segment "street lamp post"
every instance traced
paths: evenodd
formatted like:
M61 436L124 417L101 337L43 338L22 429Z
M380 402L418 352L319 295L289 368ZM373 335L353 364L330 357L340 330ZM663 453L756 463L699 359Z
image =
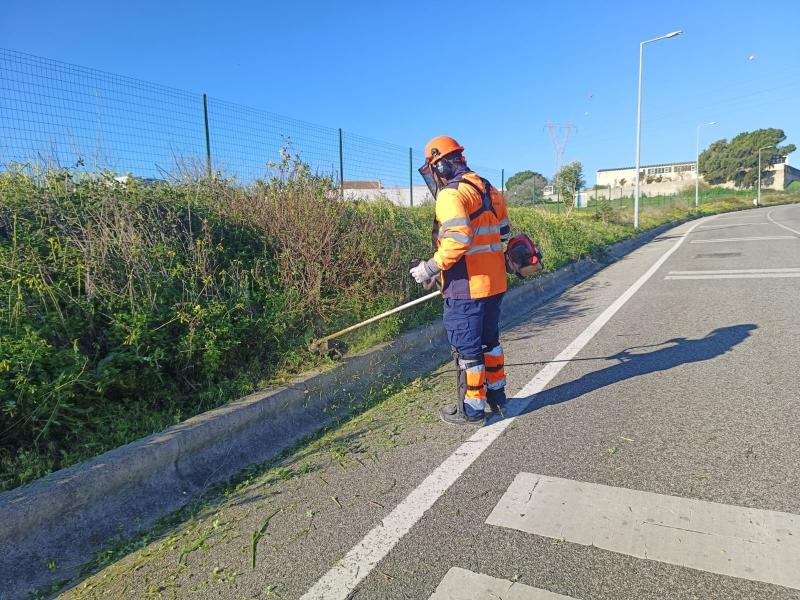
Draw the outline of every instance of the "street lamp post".
M708 123L699 124L697 127L696 162L695 177L696 182L695 205L696 209L699 205L699 164L700 142L700 128L704 125L712 126L716 124L716 121L712 121Z
M757 192L756 207L760 207L761 203L761 182L762 178L761 165L761 151L766 149L773 148L775 145L768 145L758 149L758 175Z
M644 45L650 43L665 39L671 38L682 34L683 30L678 30L656 38L640 42L639 65L638 92L637 107L637 125L636 158L636 169L634 209L634 226L637 230L639 226L639 210L640 188L640 151L641 129L642 80L643 52Z

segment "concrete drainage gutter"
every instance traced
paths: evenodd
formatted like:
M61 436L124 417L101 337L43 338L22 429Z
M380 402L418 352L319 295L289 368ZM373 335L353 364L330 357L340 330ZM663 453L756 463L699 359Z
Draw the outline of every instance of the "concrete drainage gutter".
M248 466L265 462L305 436L312 434L352 410L351 398L365 396L388 381L411 380L445 361L450 353L440 322L406 333L397 339L348 358L332 370L308 372L285 387L255 393L77 465L55 472L30 484L0 494L0 582L3 598L17 598L74 576L82 564L99 551L154 524L156 520L197 498L212 486L225 481ZM681 222L667 224L607 248L599 258L582 259L509 291L504 302L504 313L516 315L518 321L534 309ZM48 561L55 561L58 568L48 569Z

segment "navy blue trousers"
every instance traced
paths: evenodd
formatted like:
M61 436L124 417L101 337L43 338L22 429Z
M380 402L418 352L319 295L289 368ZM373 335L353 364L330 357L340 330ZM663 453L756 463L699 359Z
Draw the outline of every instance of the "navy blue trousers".
M458 299L444 298L443 320L450 345L464 356L482 356L484 346L489 346L497 344L499 340L499 322L501 311L501 305L504 294L500 294L476 300L468 299Z
M493 348L499 344L499 323L501 311L501 305L504 293L481 299L458 299L444 298L443 320L449 343L464 359L478 360L483 364L484 352ZM483 402L479 403L465 402L464 408L468 415L472 416L483 411Z

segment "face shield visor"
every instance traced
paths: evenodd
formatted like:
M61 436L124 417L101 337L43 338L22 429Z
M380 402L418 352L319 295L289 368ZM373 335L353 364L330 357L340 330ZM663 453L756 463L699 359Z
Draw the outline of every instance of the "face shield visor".
M427 161L418 170L434 198L435 199L439 189L438 180L434 175L432 165Z
M447 181L451 180L460 168L466 168L466 163L460 151L440 157L436 164L431 164L428 159L420 168L419 172L434 197L443 188ZM438 151L434 150L433 158L435 159L438 155Z

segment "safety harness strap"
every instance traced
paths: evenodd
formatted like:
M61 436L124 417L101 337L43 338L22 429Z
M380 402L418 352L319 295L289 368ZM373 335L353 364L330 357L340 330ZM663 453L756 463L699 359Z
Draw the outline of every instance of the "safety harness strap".
M492 204L491 195L491 185L488 180L481 178L481 180L484 185L485 191L483 191L474 183L461 175L448 183L449 186L455 184L456 188L459 183L465 183L469 185L481 195L482 199L482 205L480 208L469 215L470 222L472 221L485 212L490 211L496 216L496 213Z

